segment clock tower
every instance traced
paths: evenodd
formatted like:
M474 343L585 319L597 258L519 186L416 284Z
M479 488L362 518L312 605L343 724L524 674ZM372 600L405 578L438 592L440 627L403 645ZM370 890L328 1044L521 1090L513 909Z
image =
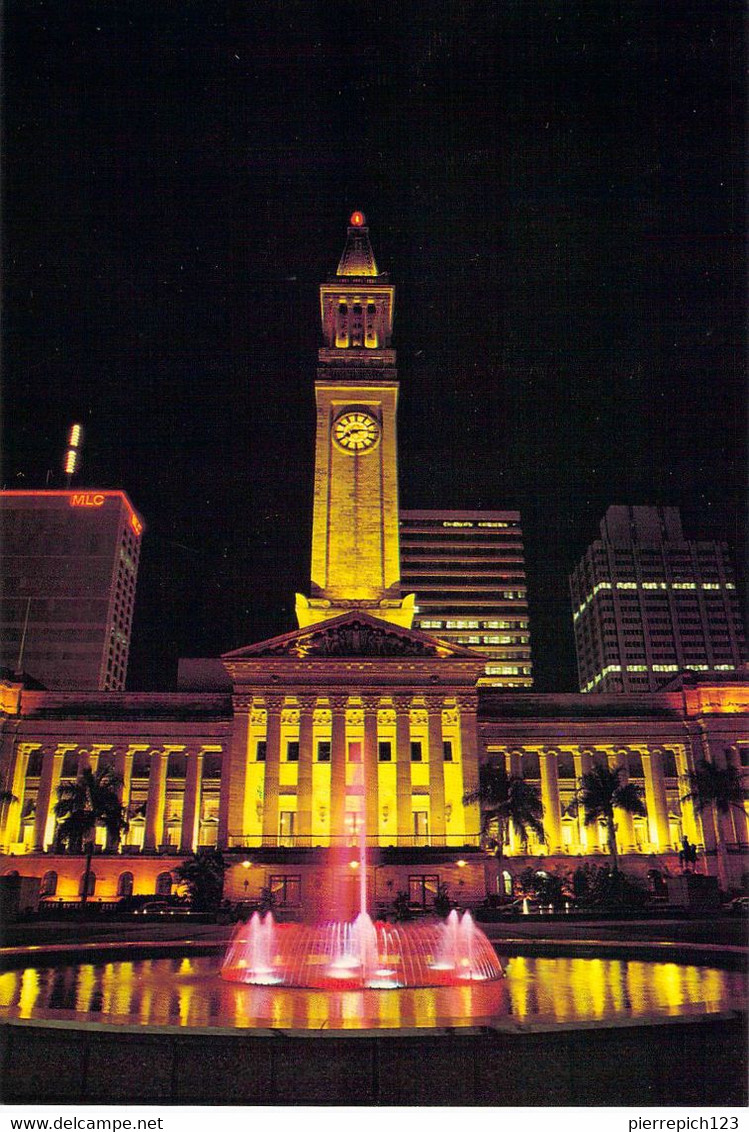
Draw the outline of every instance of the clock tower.
M317 417L310 598L297 594L296 613L301 628L358 609L408 629L414 612L414 595L401 599L400 572L396 420L398 388L395 351L391 348L394 290L386 274L378 272L364 215L356 210L350 218L344 250L336 274L320 286L320 310L324 344L319 350L316 388Z

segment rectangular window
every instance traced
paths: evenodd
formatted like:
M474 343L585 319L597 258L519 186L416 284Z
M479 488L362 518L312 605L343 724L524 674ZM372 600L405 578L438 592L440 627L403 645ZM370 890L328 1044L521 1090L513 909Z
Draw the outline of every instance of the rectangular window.
M330 763L331 759L331 741L318 741L317 748L317 762L323 762Z
M295 829L295 822L296 814L292 811L281 811L279 814L279 845L289 847L293 845Z
M298 907L301 902L301 876L274 875L270 876L270 889L275 907Z
M287 749L286 762L299 762L299 741L287 741Z
M378 744L378 758L379 762L392 762L392 746L390 741L380 741Z
M410 746L410 756L411 762L422 762L422 742L417 740L418 741L411 741Z
M348 759L349 763L361 763L362 759L362 743L357 741L349 743L348 748Z
M258 740L256 747L256 762L266 762L267 746L267 740Z
M418 811L413 814L414 842L414 846L425 846L429 844L429 814L425 811Z
M445 762L453 762L453 752L452 741L446 739L443 743L443 758Z
M433 905L438 892L439 880L439 875L410 875L409 880L409 902L410 906L425 908Z

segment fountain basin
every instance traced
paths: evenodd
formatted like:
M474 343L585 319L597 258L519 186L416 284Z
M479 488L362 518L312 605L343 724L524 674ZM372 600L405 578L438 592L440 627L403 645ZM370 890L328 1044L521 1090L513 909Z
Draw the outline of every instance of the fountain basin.
M15 968L0 976L0 1034L6 1103L94 1102L101 1103L471 1105L746 1104L745 1024L746 986L743 972L694 962L650 962L634 959L512 954L506 963L504 979L425 988L322 990L236 984L221 978L215 946L182 944L181 955L164 955L167 947L142 943L92 949L90 961L29 949L25 960L14 954Z

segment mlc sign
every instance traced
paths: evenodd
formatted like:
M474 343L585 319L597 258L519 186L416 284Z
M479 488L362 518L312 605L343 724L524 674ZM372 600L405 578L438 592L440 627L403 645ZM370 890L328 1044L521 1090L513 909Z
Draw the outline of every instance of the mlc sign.
M99 507L103 505L105 501L105 495L101 493L73 493L70 500L71 506L80 507Z

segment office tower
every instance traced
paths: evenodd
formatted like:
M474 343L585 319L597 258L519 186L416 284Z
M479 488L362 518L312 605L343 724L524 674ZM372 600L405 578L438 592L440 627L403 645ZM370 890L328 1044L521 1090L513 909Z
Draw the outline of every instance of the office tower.
M733 572L725 543L685 539L678 508L611 506L600 524L601 538L589 546L570 579L580 690L584 692L620 692L655 691L684 670L700 672L732 672L746 661L745 642Z
M122 491L31 491L0 491L0 520L3 590L0 606L0 664L6 670L23 672L49 689L122 690L125 684L143 522Z
M400 512L401 550L401 582L404 592L415 591L417 609L413 626L448 641L478 650L491 658L485 672L494 686L532 687L532 669L526 583L520 514L515 511L463 511L407 510Z

